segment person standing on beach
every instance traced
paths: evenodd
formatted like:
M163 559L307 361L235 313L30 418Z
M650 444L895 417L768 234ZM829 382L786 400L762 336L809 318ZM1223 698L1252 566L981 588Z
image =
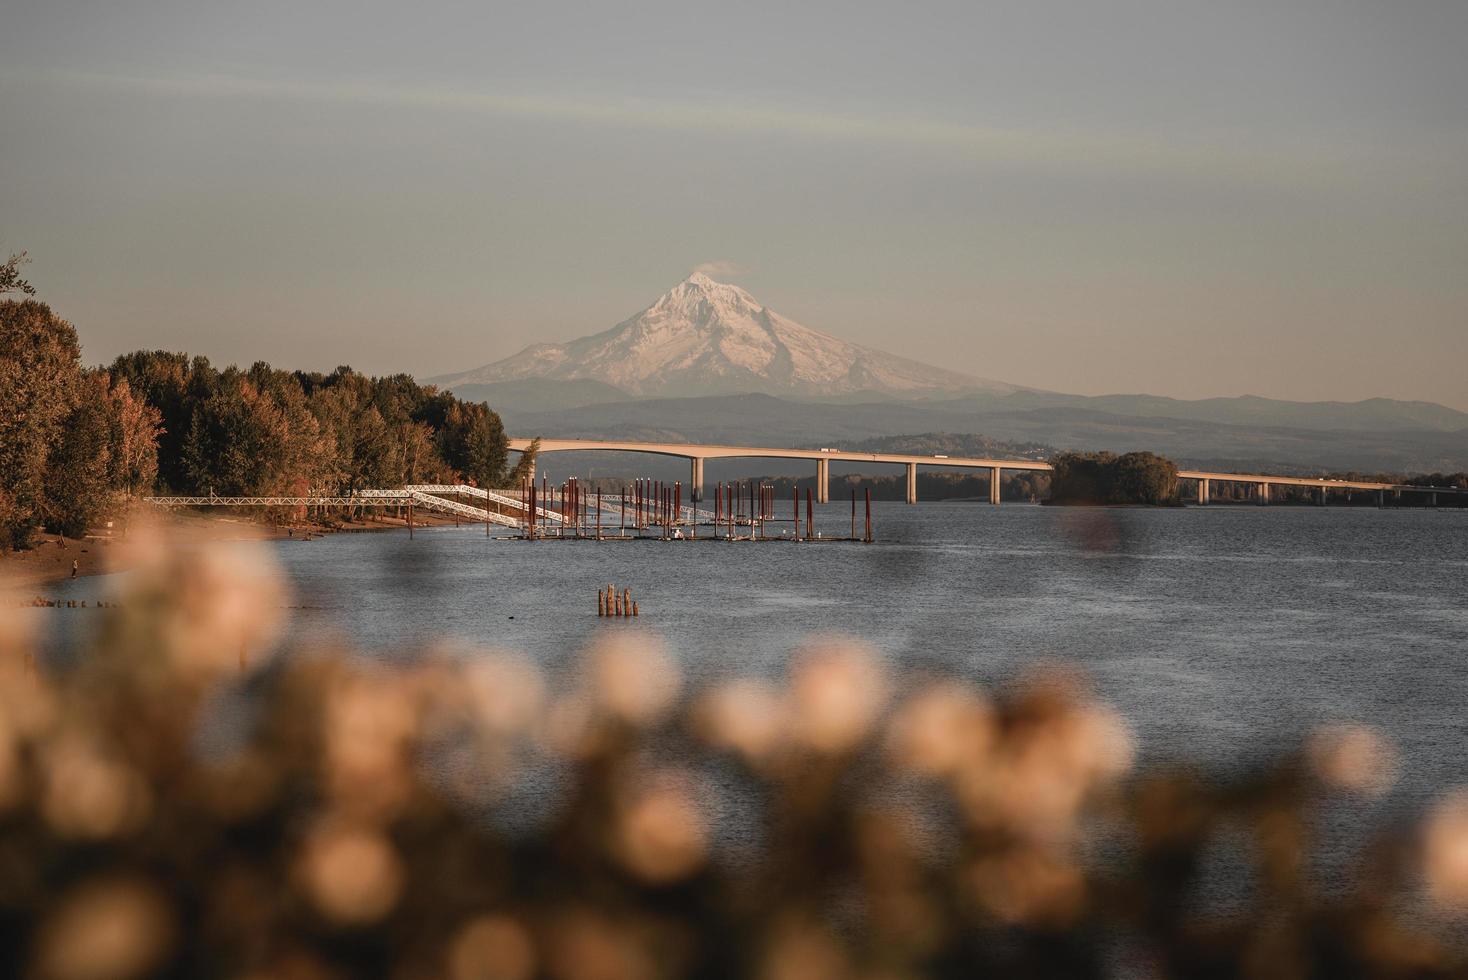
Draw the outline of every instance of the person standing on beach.
M79 561L75 558L72 563L71 574L71 578L74 579L78 576L79 566Z

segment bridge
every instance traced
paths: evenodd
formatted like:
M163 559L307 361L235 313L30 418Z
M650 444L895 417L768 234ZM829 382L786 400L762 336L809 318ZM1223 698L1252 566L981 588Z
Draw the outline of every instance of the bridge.
M815 461L817 502L829 502L829 468L831 461L904 465L906 474L906 499L909 504L917 503L917 472L919 466L989 471L990 503L998 505L1002 471L1049 472L1054 468L1042 460L977 458L891 453L848 452L836 448L800 449L640 441L542 438L538 452L599 451L642 453L685 459L690 463L689 489L694 502L703 499L704 465L708 459L755 458ZM1209 504L1215 483L1245 484L1257 502L1269 504L1274 486L1310 487L1318 504L1325 505L1330 491L1375 492L1377 504L1384 504L1388 492L1397 500L1405 493L1427 494L1429 505L1436 506L1438 494L1465 495L1468 490L1361 481L1193 470L1178 470L1179 479L1195 483L1195 502ZM510 438L508 447L514 452L525 452L534 440L527 438Z

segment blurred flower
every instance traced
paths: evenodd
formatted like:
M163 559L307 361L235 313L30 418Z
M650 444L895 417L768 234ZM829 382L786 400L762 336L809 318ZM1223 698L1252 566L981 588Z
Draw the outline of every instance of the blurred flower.
M328 787L340 805L361 813L388 813L403 805L410 791L410 744L417 730L418 717L411 687L389 673L360 669L339 674L329 688L324 711L325 773Z
M1014 835L1033 841L1062 841L1073 835L1081 806L1092 794L1129 770L1134 752L1133 740L1123 721L1110 708L1084 700L1078 681L1067 674L1050 672L1034 678L1023 687L1011 705L990 759L972 761L961 769L957 790L970 819L980 826L1001 826Z
M808 980L812 978L835 980L852 975L851 965L842 944L824 928L803 920L793 919L777 925L764 955L760 974L761 980Z
M1396 778L1397 754L1394 746L1379 732L1366 726L1335 724L1324 727L1312 735L1306 745L1306 754L1314 773L1329 787L1371 797L1379 796L1388 790Z
M477 722L490 733L503 735L523 731L539 718L544 704L544 682L536 665L522 656L494 653L472 660L464 669L461 679L467 689L471 709Z
M597 706L609 716L632 726L645 727L661 721L674 705L680 689L680 678L677 666L656 639L647 634L618 631L603 634L588 652L590 668L587 684Z
M690 777L683 773L661 772L648 777L628 779L618 805L616 832L616 850L623 863L633 872L649 882L663 883L686 877L696 871L703 861L707 845L707 830L702 813L694 802Z
M889 731L889 753L896 766L929 776L947 776L983 757L989 750L995 736L993 713L987 701L974 689L956 682L943 682L929 687L910 698L901 705L891 723Z
M521 924L511 917L500 915L484 915L467 922L452 939L448 955L448 975L451 980L529 980L535 973L537 958L532 938Z
M797 653L792 671L789 712L795 738L804 746L824 754L837 754L852 749L865 738L886 702L887 687L885 674L876 657L867 647L831 640L806 647Z
M1440 906L1460 912L1468 912L1468 791L1459 790L1438 803L1428 816L1424 830L1423 875L1429 897Z
M553 923L547 945L550 975L561 980L641 980L674 974L672 970L659 970L641 939L627 923L613 921L604 915L584 909L574 909L560 914Z
M147 654L156 648L186 680L209 680L257 663L259 653L272 649L282 627L285 592L279 570L269 550L258 544L217 544L194 551L181 551L167 547L147 547L134 543L146 560L135 572L112 623L122 631L121 645Z
M164 958L173 940L174 925L168 908L153 886L140 880L120 879L88 882L66 896L41 927L33 964L37 975L58 980L123 980L148 974Z
M397 902L402 885L403 871L398 855L382 833L367 827L326 823L316 829L305 841L298 869L305 890L315 906L326 918L340 925L351 926L375 922L387 914Z
M706 742L718 749L740 753L747 761L756 762L768 756L780 741L786 721L780 696L769 684L755 680L741 679L722 684L700 700L696 712L696 728Z
M146 821L150 807L150 795L146 783L131 766L106 756L89 740L73 731L47 744L43 769L46 779L42 807L48 823L62 836L92 839L106 838L135 829Z
M992 915L1007 923L1054 926L1066 924L1080 915L1085 895L1084 878L1079 868L1044 851L1029 849L1017 849L996 856L979 859L970 869L970 881L980 905Z

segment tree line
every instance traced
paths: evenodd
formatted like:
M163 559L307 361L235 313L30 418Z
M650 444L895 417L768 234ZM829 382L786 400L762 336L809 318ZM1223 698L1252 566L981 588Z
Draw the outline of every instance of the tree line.
M83 368L75 329L43 303L28 299L0 301L0 541L14 548L27 547L35 530L43 526L57 533L76 536L97 523L118 497L152 488L158 470L157 440L160 414L123 380L104 370Z
M109 368L110 375L125 380L161 413L158 483L160 490L187 495L247 496L345 494L362 489L416 483L468 482L480 486L500 486L520 479L509 467L508 441L499 416L484 404L466 402L404 374L373 378L343 366L330 373L286 371L260 361L248 368L216 368L204 357L165 351L140 351L118 357Z
M512 470L502 421L487 405L467 402L401 374L374 378L341 366L329 374L280 370L260 361L247 369L214 367L207 358L169 351L140 351L120 356L108 367L83 367L76 328L29 295L35 291L17 274L23 253L0 265L0 292L22 293L23 299L0 299L0 544L26 548L39 528L77 537L135 496L159 492L187 495L331 495L408 483L467 482L482 486L516 485L534 464L528 452Z

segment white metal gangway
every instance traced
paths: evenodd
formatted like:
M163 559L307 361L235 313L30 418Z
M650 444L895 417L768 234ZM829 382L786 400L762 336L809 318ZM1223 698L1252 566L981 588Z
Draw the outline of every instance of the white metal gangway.
M450 493L466 495L523 511L528 510L528 504L517 497L464 484L457 485L410 485L404 488L408 491L429 494L437 494ZM551 521L561 522L561 515L537 505L537 515Z
M479 521L484 520L507 527L523 527L525 517L513 517L490 509L488 505L493 504L519 511L523 516L528 510L528 504L517 496L467 485L423 485L406 485L400 489L366 489L327 495L217 496L158 496L142 498L154 506L288 507L305 506L356 507L391 507L415 505ZM684 505L679 518L686 523L714 521L712 512ZM562 524L566 521L558 511L536 506L536 516L550 523ZM618 519L622 516L619 502L604 500L600 509L604 515ZM446 498L444 493L484 500L485 506L477 506Z
M504 526L518 528L524 524L522 520L484 508L477 507L433 495L421 487L406 487L400 490L359 490L344 494L317 496L217 496L158 496L142 498L147 503L161 507L186 506L214 506L231 507L252 506L275 507L319 506L344 507L392 507L417 505L478 521L484 520ZM519 507L518 502L506 500L507 505Z

